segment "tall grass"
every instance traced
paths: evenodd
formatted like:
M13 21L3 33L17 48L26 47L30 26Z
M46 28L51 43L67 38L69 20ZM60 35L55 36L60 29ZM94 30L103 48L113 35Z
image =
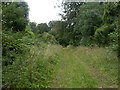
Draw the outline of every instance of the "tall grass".
M118 79L118 63L117 54L114 52L109 51L108 49L95 47L93 48L83 47L79 46L81 47L76 48L76 54L80 57L83 62L87 63L87 65L91 66L96 69L93 69L97 71L96 74L101 80L106 81L110 86L108 87L117 87ZM101 74L102 75L97 75L97 74Z
M62 48L58 45L48 45L42 43L41 42L40 47L35 45L30 45L30 50L28 53L27 51L25 56L23 55L17 57L18 59L12 64L14 65L10 65L5 68L3 74L3 88L47 88L48 84L52 81L53 76L56 70L57 64L58 64L60 60L59 58L60 48Z

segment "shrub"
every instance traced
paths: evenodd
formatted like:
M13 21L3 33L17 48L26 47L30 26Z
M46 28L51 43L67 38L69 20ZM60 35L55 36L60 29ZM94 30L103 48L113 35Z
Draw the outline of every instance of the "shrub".
M39 39L44 42L49 43L55 44L58 43L53 35L50 34L46 32L44 32L44 33L40 35Z
M109 43L109 39L108 35L110 32L114 32L115 25L113 24L106 24L97 29L94 36L96 41L99 46L103 45L107 45Z
M2 47L3 54L2 52L3 60L3 67L5 65L6 66L13 63L13 62L16 58L18 54L19 55L23 54L24 55L29 49L28 50L26 43L22 40L21 36L22 38L22 33L16 32L18 33L11 33L13 32L7 33L4 32L2 35L2 45L3 49Z

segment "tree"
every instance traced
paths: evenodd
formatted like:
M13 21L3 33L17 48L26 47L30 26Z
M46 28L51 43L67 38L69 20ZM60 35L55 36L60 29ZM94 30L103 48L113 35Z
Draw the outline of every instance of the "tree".
M120 8L120 3L113 3L107 2L109 3L105 3L104 6L103 21L102 26L97 29L96 30L95 35L96 43L100 46L107 45L118 46L118 40L117 42L118 38L118 24L119 20L118 22L120 11L119 12Z
M82 41L76 41L80 43L78 44L82 44L86 45L91 44L89 43L93 41L93 37L96 29L102 24L102 10L101 6L103 6L99 3L87 3L81 6L80 7L79 15L78 16L76 20L77 23L74 28L74 33L81 33L79 34L83 36L80 36L81 40ZM77 37L79 37L78 35ZM78 40L80 40L79 38Z
M67 43L65 44L71 44L75 45L74 42L76 38L75 39L75 34L73 33L74 31L74 26L76 23L76 17L77 17L79 13L79 9L81 9L79 7L84 3L73 2L69 2L71 3L64 3L62 4L63 12L65 14L60 14L65 22L66 22L65 31L64 35L66 36L62 36L66 38L64 38L65 40L64 44L66 41Z
M48 27L51 29L54 27L57 21L51 21L48 23Z
M2 45L3 49L2 47L3 54L2 52L3 60L3 67L4 65L6 66L12 64L16 59L18 54L21 55L19 54L24 54L25 56L25 52L29 50L28 49L26 46L27 46L23 39L22 39L25 34L25 30L26 26L28 23L28 9L29 11L27 3L23 2L10 2L8 3L2 3L2 27L3 25L2 29L3 33L2 34Z
M44 33L42 32L46 32L50 31L50 30L47 24L45 23L40 23L42 24L38 24L37 27L37 32L40 34Z
M6 29L4 28L8 29L12 29L14 31L24 31L26 26L28 22L28 10L29 10L28 6L26 2L16 2L12 3L14 2L9 3L11 2L7 3L3 2L2 5L3 6L2 9L3 10L2 13L2 22L4 30Z
M120 2L115 2L113 3L109 2L105 4L104 13L103 17L104 21L104 23L108 23L111 24L115 21L116 21L120 13L119 8L120 10Z
M35 22L31 22L29 23L32 30L32 32L37 33L37 24Z

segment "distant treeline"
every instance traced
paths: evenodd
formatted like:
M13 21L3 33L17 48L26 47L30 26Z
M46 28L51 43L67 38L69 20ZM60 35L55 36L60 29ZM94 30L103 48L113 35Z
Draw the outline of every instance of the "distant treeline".
M50 34L54 35L57 40L61 45L66 46L70 44L71 45L79 46L78 45L92 46L96 45L97 46L111 46L115 51L118 47L118 34L119 28L120 10L120 4L119 2L115 2L101 3L103 2L97 3L76 3L70 2L72 3L63 3L61 6L62 9L63 7L63 13L65 14L60 14L62 18L62 21L51 21L48 23L48 27L46 24L38 24L37 26L35 22L31 22L30 25L34 33L35 32L41 34L42 32L49 31Z
M50 21L48 24L44 23L37 24L34 22L29 22L28 15L29 8L26 2L18 2L14 3L10 2L8 3L2 3L2 27L3 33L2 37L3 47L3 57L10 57L8 58L14 59L16 54L26 53L23 51L27 49L27 45L33 44L34 39L33 41L32 39L37 37L45 40L54 39L50 41L52 42L54 41L64 46L70 45L79 46L77 45L94 46L106 46L111 48L114 50L118 50L118 40L119 32L120 6L120 2L113 3L107 2L109 3L77 3L73 2L69 3L63 3L61 6L62 9L64 14L60 14L63 20L59 21ZM3 63L3 64L8 65L8 61L7 63ZM47 32L46 35L42 33ZM15 55L11 54L15 52Z

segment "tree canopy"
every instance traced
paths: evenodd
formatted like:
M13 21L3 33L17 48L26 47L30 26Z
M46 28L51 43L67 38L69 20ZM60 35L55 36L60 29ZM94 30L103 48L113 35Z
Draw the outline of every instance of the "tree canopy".
M23 2L17 3L19 2L13 3L11 2L7 3L3 2L2 5L2 13L3 11L2 16L3 17L2 20L3 28L6 29L4 28L8 29L7 28L14 30L12 31L24 31L26 26L28 22L28 11L29 9L27 3Z

